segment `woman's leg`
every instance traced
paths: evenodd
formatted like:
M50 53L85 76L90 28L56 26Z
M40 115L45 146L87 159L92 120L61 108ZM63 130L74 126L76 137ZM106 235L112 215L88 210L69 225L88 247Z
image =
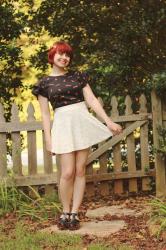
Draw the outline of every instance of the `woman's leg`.
M76 160L75 165L76 169L75 174L74 186L73 195L73 200L72 213L77 213L82 201L84 193L86 180L85 179L85 173L86 163L89 153L90 148L86 148L88 149L80 150L75 152L76 154Z
M60 197L63 207L63 212L70 212L70 206L72 198L73 192L73 185L75 170L75 152L71 152L71 153L60 154L61 175L60 180L59 187L59 191Z

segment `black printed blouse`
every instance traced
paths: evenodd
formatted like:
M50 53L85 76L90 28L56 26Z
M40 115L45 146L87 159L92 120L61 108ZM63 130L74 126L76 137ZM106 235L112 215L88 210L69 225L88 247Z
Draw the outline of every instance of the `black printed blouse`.
M45 97L49 100L51 104L53 109L71 104L72 104L84 101L83 91L81 90L87 85L85 84L89 84L89 78L87 74L79 72L80 71L72 72L70 71L63 75L57 76L45 76L38 81L33 87L32 92L35 96L41 95Z

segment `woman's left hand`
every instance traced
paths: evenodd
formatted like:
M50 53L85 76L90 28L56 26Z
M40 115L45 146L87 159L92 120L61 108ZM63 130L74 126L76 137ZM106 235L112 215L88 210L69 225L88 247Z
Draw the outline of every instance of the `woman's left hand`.
M122 128L119 124L115 123L110 119L106 122L107 127L110 129L113 134L113 135L117 135L121 133L122 132Z

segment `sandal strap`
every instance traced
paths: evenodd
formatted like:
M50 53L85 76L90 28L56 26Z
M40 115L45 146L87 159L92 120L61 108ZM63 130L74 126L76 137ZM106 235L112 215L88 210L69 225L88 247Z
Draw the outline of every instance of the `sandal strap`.
M62 212L61 216L59 217L63 220L67 219L67 216L71 217L70 216L71 213L69 212Z
M77 216L78 218L78 213L71 213L72 220L73 219L79 221L79 217L78 219L74 218Z
M75 213L72 213L70 214L75 216L78 215L78 212L73 212Z
M69 212L64 212L61 214L66 215L71 215L71 213Z

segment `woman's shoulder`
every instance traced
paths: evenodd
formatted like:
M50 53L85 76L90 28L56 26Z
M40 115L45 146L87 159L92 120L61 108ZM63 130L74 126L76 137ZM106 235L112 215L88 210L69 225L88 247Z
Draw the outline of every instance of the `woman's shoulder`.
M36 79L39 79L37 81L38 83L43 82L49 77L47 75L43 75L41 76L40 76Z
M85 78L89 77L88 76L88 75L86 71L76 70L77 71L73 71L73 75L74 75L80 78L80 79Z
M37 83L40 84L45 85L49 83L52 79L53 78L49 75L44 75L39 78L38 79Z

